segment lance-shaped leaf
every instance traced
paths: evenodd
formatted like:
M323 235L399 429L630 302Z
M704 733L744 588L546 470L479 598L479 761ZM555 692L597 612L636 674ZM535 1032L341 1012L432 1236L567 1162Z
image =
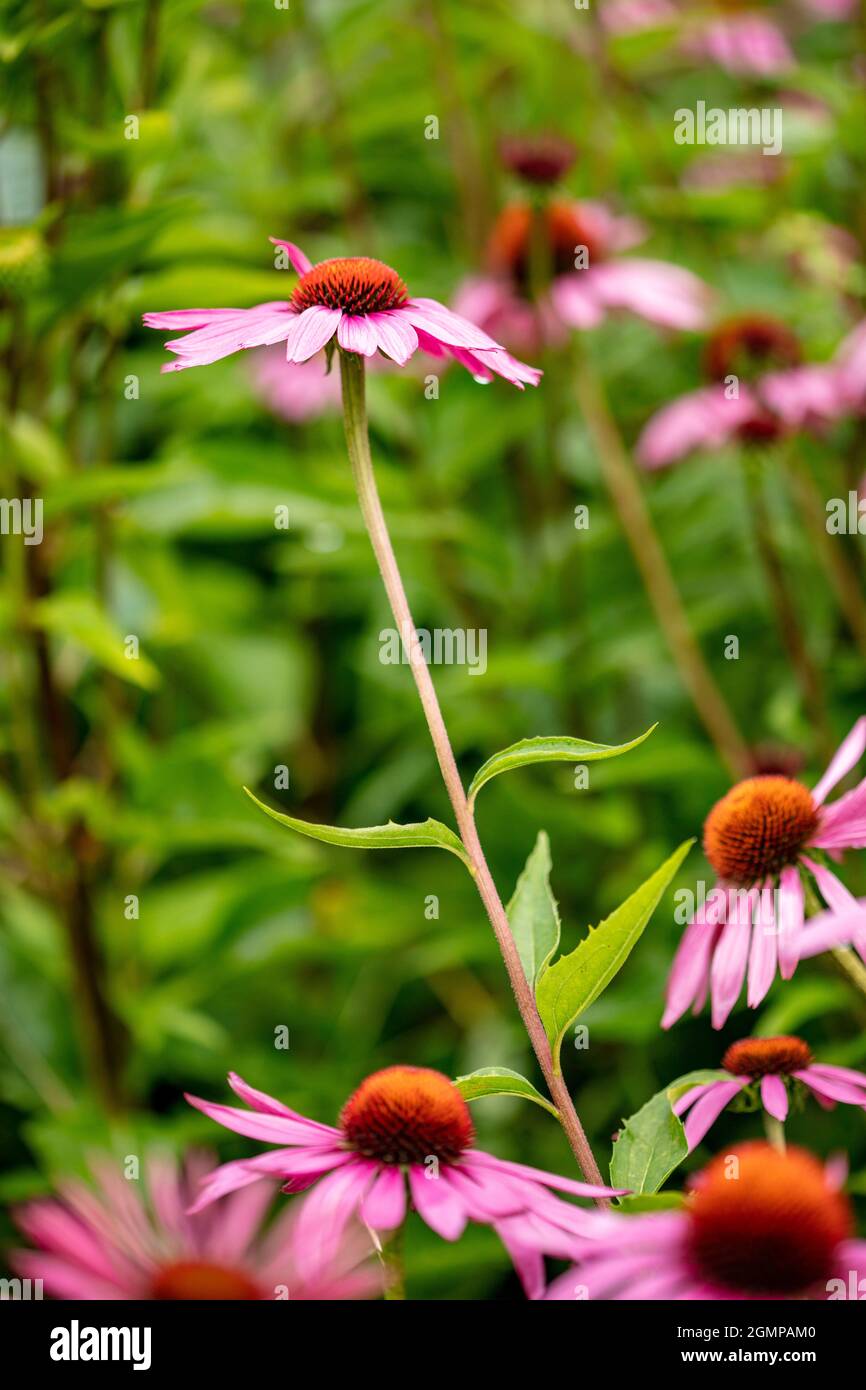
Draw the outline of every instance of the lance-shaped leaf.
M587 936L573 952L558 959L541 977L536 992L538 1008L552 1047L555 1068L559 1069L561 1046L566 1030L598 997L618 972L648 923L665 890L694 842L690 840L682 845L638 890L597 927L591 928Z
M688 1154L683 1122L673 1113L672 1104L693 1086L723 1078L726 1073L701 1069L682 1076L654 1096L638 1111L626 1121L614 1145L610 1167L612 1185L627 1188L634 1194L654 1194Z
M513 896L507 907L507 917L528 980L534 988L560 943L560 921L556 903L550 888L551 859L549 842L546 832L540 831L533 849L520 876Z
M472 807L479 789L493 778L505 772L536 763L551 762L586 762L606 759L618 756L638 746L652 733L656 725L652 725L644 734L622 745L605 745L571 737L544 736L524 739L500 751L487 760L476 773L471 782L468 793L469 802Z
M485 1097L499 1095L515 1095L532 1101L541 1106L558 1118L558 1111L528 1080L515 1071L505 1068L489 1067L455 1078L455 1084L465 1100L471 1101Z
M251 800L271 819L304 836L330 844L359 849L375 849L433 847L445 849L455 854L469 867L469 861L461 841L449 827L433 819L420 823L402 825L392 822L379 826L350 829L307 822L278 811L259 800L248 787L244 789Z

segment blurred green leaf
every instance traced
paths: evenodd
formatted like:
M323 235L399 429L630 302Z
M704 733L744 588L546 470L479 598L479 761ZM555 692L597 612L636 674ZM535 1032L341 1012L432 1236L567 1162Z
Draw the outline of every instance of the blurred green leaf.
M657 1094L626 1121L613 1147L610 1169L612 1185L630 1189L632 1194L651 1194L657 1191L688 1153L683 1124L672 1110L672 1103L692 1086L723 1078L724 1073L706 1070L691 1072L679 1078Z
M138 655L128 657L125 653L125 639L92 594L82 592L62 592L40 600L32 610L33 621L40 627L83 648L104 667L121 678L144 689L153 689L160 683L160 674L150 659L139 651Z

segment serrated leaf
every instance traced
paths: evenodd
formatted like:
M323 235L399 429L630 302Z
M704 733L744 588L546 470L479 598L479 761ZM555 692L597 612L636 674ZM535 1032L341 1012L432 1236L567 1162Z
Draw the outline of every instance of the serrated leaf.
M251 800L271 819L304 836L330 844L359 849L372 849L434 847L445 849L455 854L469 867L469 861L461 841L450 828L432 818L420 823L402 825L392 822L378 826L359 828L343 828L307 822L278 811L259 800L248 787L244 789Z
M690 840L679 847L647 881L605 920L590 932L574 951L560 958L546 970L538 984L536 994L539 1011L552 1046L554 1065L558 1070L562 1041L566 1030L599 996L621 968L649 921L665 890L694 842Z
M687 1155L688 1147L682 1122L673 1112L672 1104L692 1086L721 1078L723 1073L702 1069L682 1076L654 1096L638 1111L626 1121L614 1146L610 1167L612 1185L627 1188L636 1196L655 1193Z
M512 1070L506 1068L488 1067L454 1079L455 1084L465 1100L470 1101L493 1095L516 1095L532 1101L541 1106L558 1118L558 1113L555 1107L524 1077Z
M611 758L627 752L641 744L656 729L654 724L644 733L632 741L619 745L604 745L573 737L544 736L524 739L496 753L481 766L473 778L468 791L469 804L473 805L478 792L484 784L502 773L536 763L567 761L586 762Z
M519 878L513 895L506 910L509 923L528 980L534 987L546 968L560 942L560 921L556 902L550 888L551 857L548 835L541 830Z

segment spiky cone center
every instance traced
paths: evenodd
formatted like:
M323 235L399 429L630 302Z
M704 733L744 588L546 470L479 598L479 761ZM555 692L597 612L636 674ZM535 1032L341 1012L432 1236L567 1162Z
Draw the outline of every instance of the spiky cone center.
M315 306L339 309L350 315L363 315L395 309L405 304L409 296L405 285L396 271L380 261L365 257L332 259L319 263L301 277L293 292L291 303L298 313Z
M422 1163L431 1156L446 1162L455 1162L474 1140L474 1129L466 1103L453 1083L436 1070L406 1066L393 1066L377 1072L366 1078L345 1104L340 1114L340 1123L347 1145L363 1156L391 1164Z
M508 275L522 288L529 286L534 236L538 235L535 219L543 219L541 231L544 239L551 272L556 275L574 271L578 263L592 265L603 258L605 250L596 233L580 215L574 204L566 201L551 201L544 209L535 209L528 203L513 203L503 209L494 226L488 246L489 263L493 270Z
M731 375L747 379L759 372L798 365L802 359L801 346L795 333L782 322L768 316L747 314L729 319L719 325L707 340L704 356L704 365L708 377L713 380L723 380Z
M818 811L808 790L799 782L781 775L767 775L746 779L733 787L711 810L704 825L704 852L720 880L744 887L762 883L796 862L799 854L817 829Z
M852 1232L852 1216L845 1196L831 1187L821 1163L809 1153L792 1147L782 1154L763 1142L752 1142L717 1157L700 1175L689 1209L688 1252L701 1275L738 1293L776 1297L795 1297L821 1288L832 1274L836 1249Z
M785 1076L809 1066L813 1059L810 1048L803 1040L794 1036L775 1036L777 1037L745 1039L731 1044L726 1051L722 1060L723 1069L734 1075L758 1078L769 1075Z
M529 183L540 186L548 186L557 183L573 165L577 155L577 150L570 140L554 135L509 136L500 143L500 156L505 167Z
M168 1301L246 1301L261 1300L265 1294L245 1272L204 1261L189 1260L173 1262L162 1267L157 1273L152 1284L150 1295L153 1300Z

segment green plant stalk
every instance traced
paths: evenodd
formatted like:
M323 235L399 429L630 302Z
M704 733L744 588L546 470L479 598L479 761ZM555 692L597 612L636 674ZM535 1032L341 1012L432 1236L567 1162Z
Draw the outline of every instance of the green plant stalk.
M749 775L752 765L751 755L726 701L711 674L693 634L686 611L651 517L645 497L609 408L600 383L585 353L578 348L577 397L600 463L602 475L645 586L646 593L682 681L690 695L697 712L721 758L735 779Z
M765 1133L768 1143L781 1154L786 1153L786 1142L784 1124L776 1118L765 1111L763 1119Z
M339 351L346 442L361 509L397 628L402 636L445 786L457 820L458 830L469 860L470 870L491 923L522 1018L572 1151L587 1182L601 1184L603 1180L561 1072L554 1066L550 1045L517 950L503 905L485 859L431 677L419 641L378 494L370 452L365 399L365 364L361 355Z
M404 1239L404 1228L401 1224L382 1246L380 1258L385 1276L385 1286L384 1297L385 1301L404 1301L406 1297Z

